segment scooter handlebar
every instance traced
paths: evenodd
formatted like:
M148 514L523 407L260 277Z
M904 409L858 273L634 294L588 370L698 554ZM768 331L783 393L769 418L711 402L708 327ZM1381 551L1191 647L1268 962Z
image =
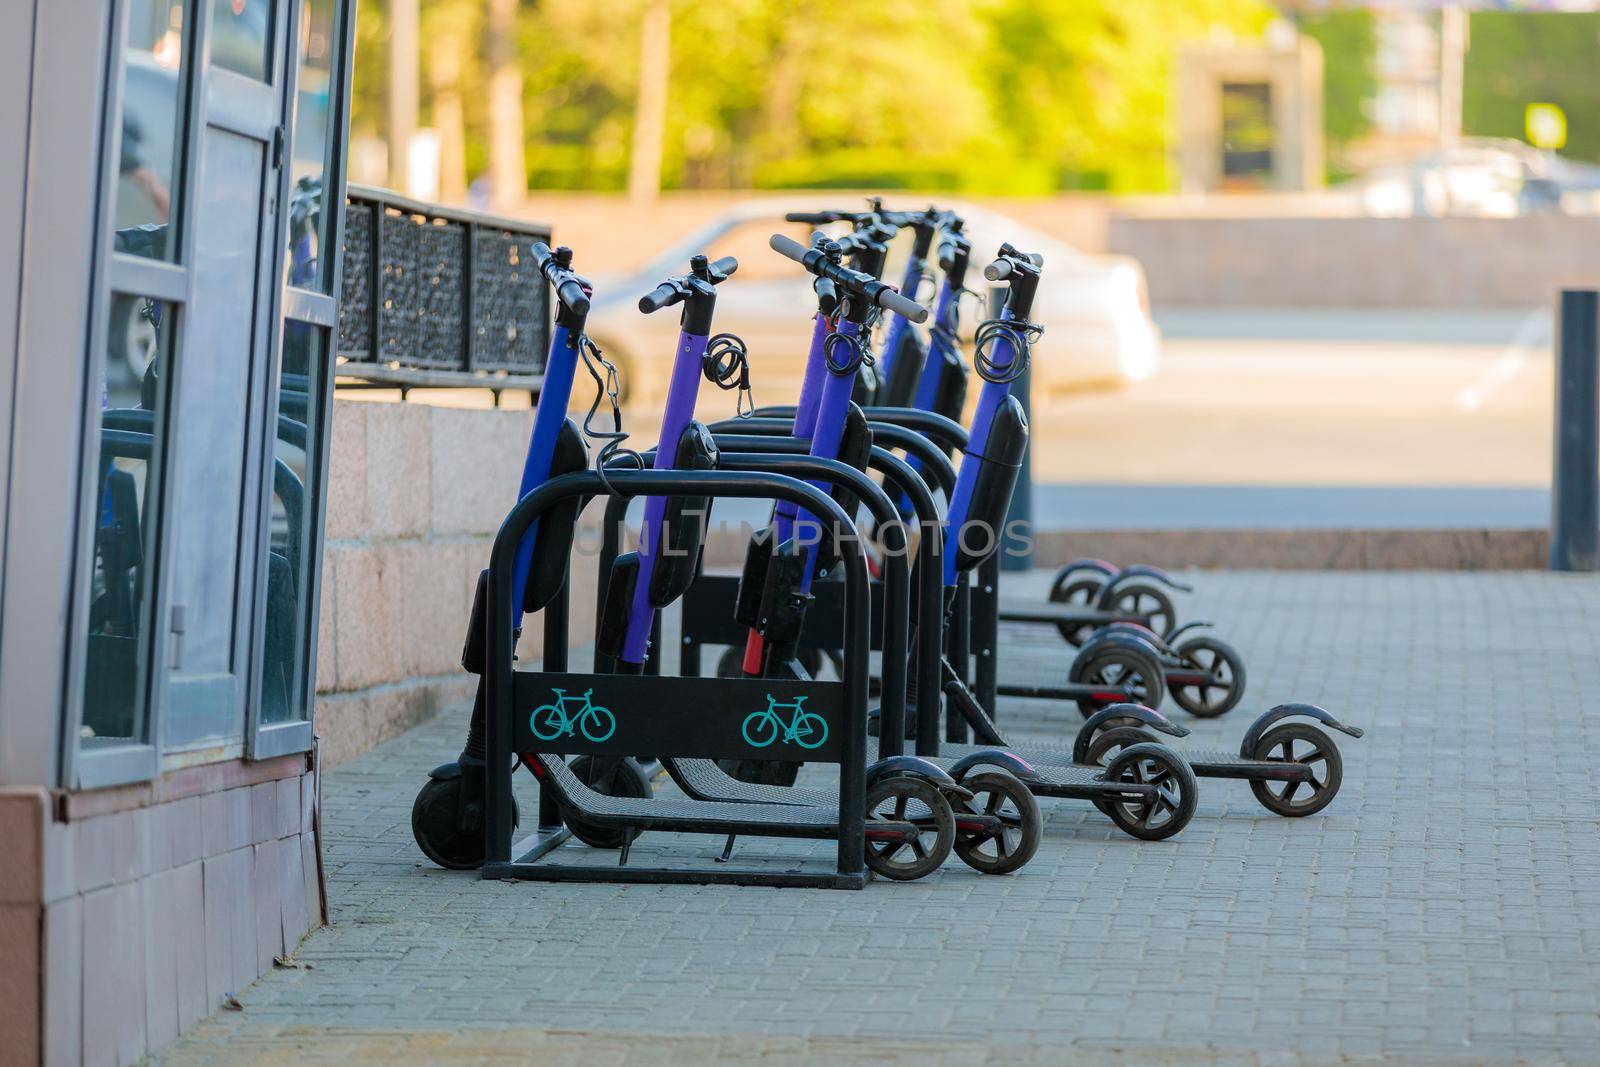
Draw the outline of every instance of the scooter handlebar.
M679 302L683 298L681 293L672 283L662 283L648 294L640 298L638 305L640 311L647 314L655 312Z
M553 287L560 302L576 315L586 315L590 309L590 296L574 271L566 264L570 262L570 251L566 251L566 263L543 242L533 242L531 252L535 263Z
M738 270L738 262L735 256L727 256L714 261L708 265L708 270L714 282L719 282L733 275Z
M879 295L877 302L880 306L892 311L914 323L922 324L929 316L928 309L891 288L885 288Z
M806 259L808 248L789 237L779 234L772 234L769 239L769 246L773 250L786 257L809 268Z
M829 262L825 253L816 247L809 248L781 234L772 234L769 239L769 246L778 253L802 265L808 272L841 285L866 298L878 306L892 311L915 323L925 322L929 314L926 308L901 294L894 288L866 274Z
M990 281L1000 281L1010 277L1023 262L1029 263L1036 271L1043 267L1043 255L1038 253L1029 254L1016 249L1007 244L1002 246L999 257L984 268L984 277Z

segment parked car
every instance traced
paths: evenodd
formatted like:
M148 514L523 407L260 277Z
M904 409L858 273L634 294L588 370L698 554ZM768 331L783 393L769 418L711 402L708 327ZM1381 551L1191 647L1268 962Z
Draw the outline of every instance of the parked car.
M620 366L630 405L658 405L664 398L679 323L676 313L640 314L636 301L665 277L683 273L693 253L738 258L738 276L719 289L715 330L737 334L748 344L755 399L762 404L793 403L800 386L814 305L809 276L768 248L768 237L777 231L807 242L812 228L783 221L784 212L817 209L818 199L753 201L737 207L679 241L628 276L597 279L596 303L589 318L589 333ZM1034 349L1033 388L1038 395L1094 385L1112 385L1149 378L1158 365L1160 336L1150 316L1143 272L1138 263L1126 257L1087 255L1016 220L982 208L939 202L964 216L973 245L973 266L967 277L968 288L985 290L981 270L1004 241L1044 257L1045 268L1033 315L1046 329ZM902 235L895 243L884 279L899 283L910 240ZM969 297L962 306L963 334L989 313ZM924 282L921 298L932 301L932 287Z
M1600 167L1577 162L1508 138L1469 138L1456 148L1424 156L1409 164L1382 168L1352 184L1366 212L1377 217L1446 216L1511 217L1536 212L1583 209L1582 204L1600 189Z

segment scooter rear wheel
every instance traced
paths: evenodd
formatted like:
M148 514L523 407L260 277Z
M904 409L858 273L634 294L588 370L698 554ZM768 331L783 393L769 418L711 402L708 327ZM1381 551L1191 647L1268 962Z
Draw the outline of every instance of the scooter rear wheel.
M1049 598L1050 602L1086 612L1092 610L1103 586L1102 579L1084 577L1054 585L1050 591ZM1077 648L1096 630L1092 623L1062 621L1057 623L1057 629L1068 645Z
M1254 759L1306 763L1313 770L1310 782L1249 781L1252 791L1260 803L1270 811L1285 817L1303 817L1320 811L1335 799L1342 781L1342 760L1336 745L1328 734L1316 727L1305 723L1286 723L1270 730L1259 740L1252 755Z
M1116 825L1131 836L1147 841L1162 840L1178 834L1192 819L1198 802L1198 782L1187 761L1161 744L1136 744L1125 749L1113 758L1105 773L1106 779L1157 786L1158 796L1149 801L1135 802L1112 800L1107 802L1106 812Z
M1153 732L1138 726L1120 725L1102 730L1094 736L1087 753L1087 762L1104 767L1123 750L1137 744L1145 743L1160 744L1159 737ZM1111 803L1104 800L1093 800L1094 805L1105 815L1112 816Z
M1236 650L1226 642L1212 636L1198 636L1182 643L1174 651L1183 667L1198 670L1217 677L1221 684L1200 686L1172 684L1169 691L1175 703L1194 716L1202 718L1218 717L1233 709L1243 697L1246 679L1244 663Z
M866 843L866 864L872 871L889 879L903 881L919 879L939 868L949 856L955 843L954 815L948 800L932 783L920 778L900 776L881 779L869 788L866 799L867 827L869 833L874 822L914 822L920 831L913 843L875 842L869 837Z
M1075 659L1069 674L1069 682L1103 686L1109 690L1127 689L1127 693L1120 693L1113 699L1101 699L1091 696L1079 696L1076 700L1080 712L1086 719L1111 703L1128 701L1152 708L1159 707L1165 695L1164 670L1159 660L1152 654L1118 645L1087 649Z
M973 798L961 802L969 811L999 819L1003 825L997 833L958 832L954 846L955 854L971 868L984 874L1001 875L1016 871L1028 863L1037 851L1042 835L1042 814L1032 792L1014 775L999 768L980 771L962 779L960 783L973 793Z

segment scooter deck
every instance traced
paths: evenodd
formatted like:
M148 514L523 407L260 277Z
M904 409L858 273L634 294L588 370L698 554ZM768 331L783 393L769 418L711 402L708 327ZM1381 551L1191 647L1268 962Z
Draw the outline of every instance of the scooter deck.
M606 827L724 835L731 834L818 839L836 839L840 821L836 800L833 806L770 803L759 805L706 800L667 798L638 799L613 797L594 790L577 778L559 756L538 755L542 780L554 784L562 801L572 807L585 821Z
M951 743L941 743L941 756L932 759L933 763L948 769L964 756L999 749L1027 761L1031 765L1036 778L1028 782L1031 791L1038 795L1056 798L1094 800L1117 798L1138 799L1153 792L1149 787L1112 781L1104 778L1104 768L1072 764L1070 751L1055 749Z

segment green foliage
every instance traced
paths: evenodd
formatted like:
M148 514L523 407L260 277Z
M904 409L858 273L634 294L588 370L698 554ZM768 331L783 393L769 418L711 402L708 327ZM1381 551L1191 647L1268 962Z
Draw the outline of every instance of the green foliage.
M832 0L721 0L673 5L670 91L662 177L668 187L703 188L865 186L1035 195L1067 188L1162 189L1172 184L1168 168L1172 63L1182 44L1221 35L1256 36L1275 13L1264 0L878 0L867 10ZM520 29L529 179L534 188L615 189L625 187L638 73L641 0L586 5L547 1L523 4ZM488 123L480 47L463 69L469 175L482 165ZM384 69L364 54L357 69L356 128L380 129ZM422 0L426 37L431 8L461 5L465 0ZM381 4L362 0L362 18L382 22ZM361 37L362 48L378 42L376 33Z
M1324 133L1330 147L1335 150L1366 135L1372 124L1365 108L1377 89L1374 61L1377 45L1376 23L1371 12L1363 10L1342 10L1304 16L1299 24L1302 32L1318 42L1324 55Z
M1466 66L1463 106L1463 131L1471 135L1525 139L1525 108L1528 103L1547 102L1561 106L1568 117L1568 143L1561 153L1577 159L1600 160L1600 76L1600 14L1479 12L1472 15L1470 46Z

